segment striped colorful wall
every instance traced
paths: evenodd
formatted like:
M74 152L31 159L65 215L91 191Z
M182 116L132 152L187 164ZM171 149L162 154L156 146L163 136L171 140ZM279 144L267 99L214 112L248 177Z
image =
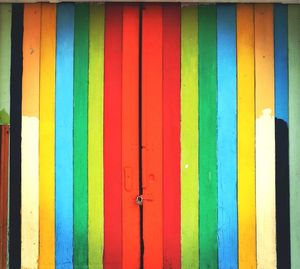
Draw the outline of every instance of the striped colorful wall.
M166 269L220 268L300 269L300 172L299 167L300 145L299 140L300 126L300 5L262 4L223 4L209 5L167 4L86 4L37 4L0 4L0 138L1 143L0 218L0 268L49 268Z

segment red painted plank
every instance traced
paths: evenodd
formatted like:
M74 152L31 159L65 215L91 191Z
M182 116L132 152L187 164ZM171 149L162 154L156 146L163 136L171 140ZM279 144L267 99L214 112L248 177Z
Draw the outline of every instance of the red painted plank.
M163 163L162 152L162 79L162 5L156 4L145 4L143 9L142 28L142 117L142 143L143 147L142 154L143 184L143 189L144 203L143 207L144 213L144 221L143 226L144 232L143 236L144 240L144 269L162 268L163 264L163 208L162 189L163 189L162 178Z
M140 260L140 225L139 206L134 202L139 192L139 153L138 149L139 143L139 91L139 5L128 5L124 6L123 17L123 44L122 67L122 174L122 233L122 245L123 269L127 268L138 269Z
M122 181L122 137L121 133L122 125L122 102L121 98L122 82L122 18L123 8L121 4L107 4L105 12L105 38L104 61L104 269L114 269L122 267L122 215L121 203L122 197L121 185Z
M8 218L7 220L8 212L8 161L9 149L8 151L9 143L9 126L5 125L0 126L0 133L1 131L0 138L0 268L6 268L6 264L7 238L7 224Z
M163 201L164 205L163 210L163 232L164 252L163 263L165 269L180 269L181 263L180 240L180 19L180 4L165 4L163 8Z

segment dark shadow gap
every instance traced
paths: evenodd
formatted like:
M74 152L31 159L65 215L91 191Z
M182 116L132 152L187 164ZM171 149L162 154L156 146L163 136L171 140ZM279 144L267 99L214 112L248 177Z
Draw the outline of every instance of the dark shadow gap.
M12 269L21 268L21 216L20 212L21 208L21 111L22 89L22 80L23 58L22 50L23 40L23 18L24 4L12 4L12 11L11 42L11 66L10 89L11 98L10 101L10 161L10 191L9 226L9 268Z
M290 212L289 197L290 199L289 186L289 132L287 123L283 120L276 118L275 123L276 167L276 224L277 246L277 269L288 269L291 267L290 254Z
M141 2L139 5L139 112L138 110L139 116L139 122L138 126L139 130L139 195L142 197L143 193L142 166L142 33L143 35L142 28L143 4ZM140 213L140 269L144 269L144 249L143 228L143 205L139 205Z

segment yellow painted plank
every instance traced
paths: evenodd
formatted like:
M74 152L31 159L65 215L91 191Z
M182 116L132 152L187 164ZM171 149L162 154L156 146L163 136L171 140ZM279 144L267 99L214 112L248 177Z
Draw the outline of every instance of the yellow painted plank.
M183 7L181 13L181 79L181 251L182 269L199 268L199 229L198 224L199 208L198 157L198 6L190 6L188 7Z
M39 269L49 269L54 268L55 264L55 178L55 172L54 161L55 155L54 151L55 143L55 61L56 29L56 5L52 4L42 4L41 27L41 45L40 68L40 140L39 173L40 177L39 182L39 199L40 205L39 209L40 219L39 223L40 227L39 264Z
M238 239L239 269L251 269L256 268L256 219L255 196L255 99L254 76L254 6L251 4L239 4L237 7L237 107L238 111L237 115L238 125L238 198Z
M24 7L24 23L23 46L23 70L22 93L22 132L21 130L22 140L21 144L22 150L22 163L21 172L22 176L21 189L21 244L21 267L33 269L38 267L39 226L39 88L40 34L41 4L26 4Z
M257 268L262 269L269 269L276 268L276 240L275 205L275 137L274 104L274 48L273 25L273 5L265 4L263 5L255 5L255 74L256 100L256 203L257 225Z
M103 97L104 75L104 5L95 4L90 5L90 29L89 36L90 40L89 55L89 93L88 100L89 104L88 109L88 194L88 240L89 256L88 260L90 269L99 269L103 268L104 231L104 214L103 175Z

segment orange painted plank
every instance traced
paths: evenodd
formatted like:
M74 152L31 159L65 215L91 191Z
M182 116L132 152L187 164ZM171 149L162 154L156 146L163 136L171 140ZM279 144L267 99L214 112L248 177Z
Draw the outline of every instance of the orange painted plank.
M257 263L257 269L276 268L277 261L276 256L276 228L275 219L276 215L275 208L275 144L274 95L274 36L273 29L274 25L273 14L273 4L256 4L255 8L255 91L256 127L255 131L256 135L255 139L256 149L256 225Z
M163 227L162 178L163 167L162 150L162 27L163 23L162 16L162 6L158 4L145 4L143 11L142 24L142 114L142 147L143 195L144 199L143 212L144 264L144 269L162 268L163 262L163 235L162 231Z
M39 240L39 107L40 59L40 43L41 21L41 4L25 4L24 9L24 23L23 46L23 70L22 93L22 129L21 134L22 138L21 149L22 153L21 172L22 177L21 184L21 266L23 268L38 268Z
M135 202L136 197L139 192L139 153L138 149L139 139L139 123L139 70L139 9L138 5L125 5L123 11L123 40L122 63L122 232L122 266L124 269L128 268L139 269L140 253L140 224L139 207Z

